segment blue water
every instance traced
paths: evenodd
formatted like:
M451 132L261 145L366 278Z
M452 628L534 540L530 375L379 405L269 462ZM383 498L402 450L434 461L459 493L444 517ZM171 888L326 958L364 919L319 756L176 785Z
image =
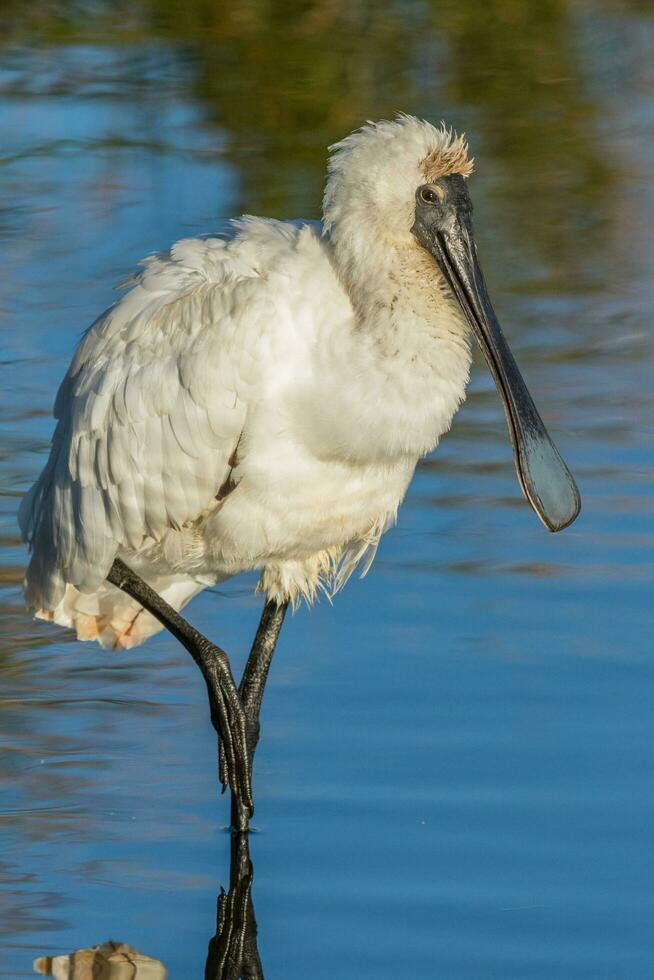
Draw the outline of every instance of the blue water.
M498 314L550 430L579 482L584 510L573 528L549 536L519 496L500 401L479 357L468 400L438 451L424 462L367 578L351 582L335 601L289 616L272 669L255 772L257 808L251 846L259 950L266 978L354 980L424 976L463 980L644 980L654 975L654 666L651 640L654 450L652 305L654 185L653 19L639 4L491 3L487 28L477 23L476 5L303 5L301 18L283 4L243 5L242 18L151 0L118 17L113 6L74 4L64 25L45 7L35 24L15 15L0 47L0 313L1 339L0 548L0 977L33 976L32 960L117 938L164 962L171 978L199 978L216 924L216 898L229 879L228 802L216 793L214 741L201 678L185 652L165 634L128 653L110 654L25 615L19 588L26 556L14 525L18 501L45 461L54 393L82 330L113 298L112 288L146 255L241 210L316 217L327 145L366 118L388 116L398 109L446 118L469 131L478 173L471 182L480 252ZM195 599L188 616L242 665L260 611L246 577Z

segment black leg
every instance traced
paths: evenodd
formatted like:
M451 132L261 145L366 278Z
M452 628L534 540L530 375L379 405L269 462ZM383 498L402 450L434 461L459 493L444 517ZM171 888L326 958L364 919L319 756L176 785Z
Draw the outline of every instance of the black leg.
M212 723L219 735L222 749L220 770L224 788L226 784L230 785L234 805L238 804L238 812L244 816L246 824L253 811L251 784L251 754L246 728L246 717L226 653L196 630L120 559L115 559L106 579L132 597L161 622L186 648L202 672L208 691Z
M253 760L259 737L260 727L259 716L265 686L273 655L289 603L278 604L270 599L265 605L239 688L239 694L245 717L249 770L252 771ZM232 795L231 823L234 831L246 831L250 814L237 796ZM224 765L225 754L221 748L221 773Z

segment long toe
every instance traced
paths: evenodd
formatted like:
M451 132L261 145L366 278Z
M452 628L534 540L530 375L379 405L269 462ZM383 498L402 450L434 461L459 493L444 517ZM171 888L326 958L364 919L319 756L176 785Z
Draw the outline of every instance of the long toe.
M246 732L246 721L244 711L230 672L218 669L209 673L214 675L206 680L208 684L212 723L219 736L220 743L219 754L219 776L223 789L228 785L234 795L251 816L253 811L253 804L251 782L251 761Z

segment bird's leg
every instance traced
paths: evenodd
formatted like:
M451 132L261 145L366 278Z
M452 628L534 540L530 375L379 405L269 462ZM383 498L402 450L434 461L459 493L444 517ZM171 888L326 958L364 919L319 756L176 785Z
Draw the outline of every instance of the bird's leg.
M106 579L132 597L167 628L189 652L202 672L208 691L212 723L219 735L223 749L221 760L221 778L224 786L229 783L234 801L238 801L239 813L245 814L246 824L253 811L251 783L251 757L246 730L246 715L225 653L196 630L120 559L115 559Z
M253 875L253 870L249 854L248 837L247 833L232 833L231 840L230 883L228 894L222 891L218 901L216 933L210 941L205 970L205 980L238 980L243 977L249 980L264 980L262 966L257 947L257 928L251 894Z
M265 604L255 638L247 661L239 688L239 694L245 717L246 734L249 768L251 773L260 730L259 716L265 686L270 665L288 605L288 603L279 604L272 599ZM248 827L249 813L237 795L232 794L231 822L233 831L245 831ZM223 778L226 759L225 747L221 743L220 752L221 779Z

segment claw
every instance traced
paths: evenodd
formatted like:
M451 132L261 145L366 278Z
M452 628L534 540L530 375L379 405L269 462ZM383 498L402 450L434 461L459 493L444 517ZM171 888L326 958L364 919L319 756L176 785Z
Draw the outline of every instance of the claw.
M221 787L221 794L224 794L229 783L229 776L227 771L227 767L224 748L221 740L219 736L218 742L219 768L218 766L219 780Z
M225 744L226 754L226 772L230 777L229 782L235 794L240 800L242 804L252 816L253 806L251 783L251 767L249 749L247 740L245 715L238 692L230 676L222 675L221 682L221 691L226 703L229 715L228 727L231 744Z
M227 784L251 817L253 811L253 804L251 782L251 766L246 731L246 720L238 691L235 686L228 664L222 658L217 656L212 665L212 683L208 683L212 723L219 736L220 748L219 777L224 791Z

